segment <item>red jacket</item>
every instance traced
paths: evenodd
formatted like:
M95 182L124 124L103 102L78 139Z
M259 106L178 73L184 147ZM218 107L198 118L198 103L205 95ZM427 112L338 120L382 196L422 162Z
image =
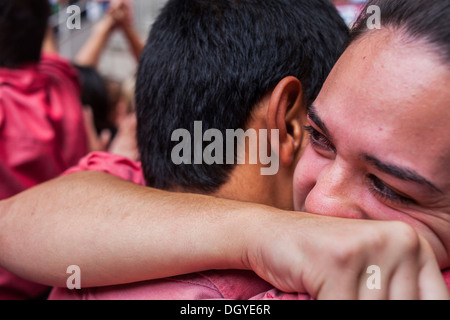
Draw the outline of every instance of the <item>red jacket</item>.
M43 56L39 64L28 65L18 69L0 69L0 200L7 198L36 185L56 177L78 162L87 152L87 140L80 100L80 87L77 73L68 62L56 56ZM44 293L48 288L23 280L0 268L0 299L29 299L38 297Z

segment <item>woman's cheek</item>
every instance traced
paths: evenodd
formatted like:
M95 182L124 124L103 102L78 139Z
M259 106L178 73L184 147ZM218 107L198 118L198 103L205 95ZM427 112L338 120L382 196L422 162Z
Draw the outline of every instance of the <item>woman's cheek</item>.
M322 169L323 158L321 160L310 145L308 145L296 168L294 175L293 181L294 203L294 207L296 211L305 211L305 202L309 194L312 190L317 182L317 178Z

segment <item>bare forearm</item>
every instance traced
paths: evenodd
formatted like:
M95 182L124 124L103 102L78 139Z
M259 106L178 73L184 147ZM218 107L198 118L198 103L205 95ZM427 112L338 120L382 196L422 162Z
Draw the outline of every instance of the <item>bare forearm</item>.
M66 286L68 266L76 265L81 268L81 287L99 286L140 281L211 269L251 269L281 290L288 292L307 292L318 298L327 299L375 299L405 299L418 298L449 299L448 290L442 277L431 246L410 227L400 222L341 219L286 212L262 206L194 195L166 193L132 184L103 173L83 172L51 181L0 203L0 266L30 280L53 286ZM392 279L376 291L366 289L366 271L369 261L380 266L386 279ZM411 288L406 290L393 292L391 288Z
M106 16L95 25L89 38L84 44L77 54L75 58L75 63L81 66L97 67L99 63L101 55L106 45L113 30L114 24L114 20L110 17Z
M134 185L103 173L87 172L63 177L27 191L3 203L0 219L0 265L5 268L30 280L53 286L65 286L67 266L77 265L82 269L82 287L98 286L139 281L210 269L247 268L245 264L244 232L236 233L237 229L250 224L251 212L235 218L231 215L242 209L245 204L194 195L176 195Z
M144 48L144 43L141 38L140 36L131 24L130 25L126 25L123 27L123 31L130 47L130 49L135 59L138 61L141 54Z

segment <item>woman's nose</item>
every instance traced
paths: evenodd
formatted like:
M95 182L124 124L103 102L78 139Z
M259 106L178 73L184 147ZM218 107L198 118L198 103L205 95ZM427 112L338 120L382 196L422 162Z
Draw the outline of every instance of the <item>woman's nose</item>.
M318 176L315 184L306 199L305 206L307 211L316 214L346 218L361 219L365 216L358 203L358 186L357 186L354 172L345 168L346 167L336 160L324 168Z

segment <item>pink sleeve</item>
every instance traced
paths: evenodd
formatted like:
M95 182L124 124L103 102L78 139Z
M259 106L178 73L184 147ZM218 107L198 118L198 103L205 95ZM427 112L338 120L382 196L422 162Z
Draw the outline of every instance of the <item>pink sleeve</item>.
M277 289L272 289L268 291L261 293L250 299L251 300L314 300L308 294L292 293L285 293Z
M41 60L39 66L40 72L49 76L54 80L65 85L69 85L76 90L75 94L80 97L81 93L81 85L78 72L71 64L69 61L61 57L57 54L49 54L47 53L42 55Z
M104 152L94 152L81 159L77 166L71 168L64 173L64 175L85 171L97 171L111 174L121 179L141 185L146 185L142 171L141 164L124 157Z
M285 293L277 289L273 289L266 292L259 294L251 299L249 300L313 300L309 295L305 294L301 294ZM448 270L443 271L443 276L446 283L448 287L450 293L450 269L446 269Z
M219 299L223 298L218 290L210 283L200 277L193 275L185 275L176 277L163 279L116 286L90 288L79 290L70 290L63 288L55 288L50 295L49 300L190 300Z

